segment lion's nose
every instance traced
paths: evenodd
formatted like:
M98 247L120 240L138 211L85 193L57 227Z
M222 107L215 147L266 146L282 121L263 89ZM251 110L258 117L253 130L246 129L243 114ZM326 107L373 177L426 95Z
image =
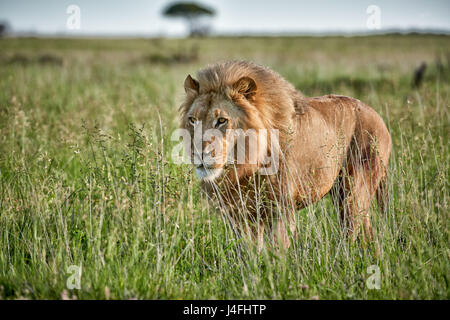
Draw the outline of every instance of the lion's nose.
M214 156L212 151L205 152L205 150L202 154L202 162L206 165L211 165L215 163L215 161Z
M203 146L202 154L202 158L203 160L207 160L215 155L214 149L214 145L210 143L205 143Z
M213 155L213 151L211 150L209 151L203 151L202 154L202 159L206 159L212 157Z

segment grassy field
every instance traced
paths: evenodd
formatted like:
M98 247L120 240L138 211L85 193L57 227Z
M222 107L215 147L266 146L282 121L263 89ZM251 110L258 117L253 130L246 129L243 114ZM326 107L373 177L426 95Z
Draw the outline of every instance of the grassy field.
M178 40L46 39L0 39L0 298L91 299L228 299L449 299L449 168L450 36L404 35L366 37L292 38L223 38ZM314 206L298 211L298 239L285 256L276 256L269 249L258 253L255 248L239 249L239 240L201 192L191 167L174 164L169 155L174 142L169 139L178 122L177 108L183 97L183 81L186 75L209 63L225 59L248 59L275 69L308 96L336 93L355 97L370 105L381 114L392 134L393 150L390 165L390 203L386 214L379 214L374 204L372 215L377 251L345 240L338 225L338 215L328 196ZM412 73L423 61L428 64L421 88L412 89ZM80 289L68 289L73 273L70 265L81 266ZM380 289L372 289L365 283L371 275L372 265L379 269Z

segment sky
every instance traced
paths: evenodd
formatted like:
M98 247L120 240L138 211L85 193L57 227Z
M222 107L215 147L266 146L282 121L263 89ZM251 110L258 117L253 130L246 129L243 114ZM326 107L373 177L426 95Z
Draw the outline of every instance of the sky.
M284 0L203 0L199 2L215 9L217 15L211 20L213 32L219 34L234 34L257 33L261 34L298 33L339 33L368 32L367 21L374 12L367 13L367 8L371 5L376 5L379 9L379 31L395 29L430 29L450 31L450 0L397 0L393 1L385 0L357 1L339 0L316 0L312 1ZM85 0L0 0L0 21L7 21L15 32L33 32L45 34L74 35L165 36L185 36L187 31L185 25L181 19L169 19L162 16L162 11L172 0L99 0L95 1ZM80 29L69 29L66 24L70 15L66 12L69 5L77 5L80 9Z

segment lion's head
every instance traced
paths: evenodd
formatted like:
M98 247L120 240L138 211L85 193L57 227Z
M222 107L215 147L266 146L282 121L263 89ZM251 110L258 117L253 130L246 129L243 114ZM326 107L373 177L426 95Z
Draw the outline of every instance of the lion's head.
M291 99L287 94L284 98L284 92L270 92L270 85L282 80L280 76L261 67L247 62L228 62L208 67L200 71L197 80L188 75L184 83L186 98L180 109L181 113L181 128L187 130L191 139L188 151L191 161L196 167L197 176L203 180L213 180L220 176L230 164L238 165L241 171L250 170L260 167L264 157L270 156L269 146L270 134L267 129L279 128L291 117L294 110L283 110L283 105L276 110L272 107L270 98L277 95L277 105L282 98ZM292 107L292 99L285 104Z

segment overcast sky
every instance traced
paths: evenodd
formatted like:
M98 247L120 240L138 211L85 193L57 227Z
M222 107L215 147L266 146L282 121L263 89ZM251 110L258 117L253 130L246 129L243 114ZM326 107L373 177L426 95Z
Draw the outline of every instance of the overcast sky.
M394 0L350 1L346 0L324 1L319 0L309 1L283 0L203 0L199 2L214 8L217 14L212 21L213 30L217 33L291 33L314 32L363 32L368 31L366 23L369 15L366 11L369 5L377 5L380 9L380 31L391 29L437 29L450 31L450 0L432 0L428 1L416 0ZM32 31L49 34L120 35L161 35L180 36L185 35L186 30L182 20L162 18L161 12L172 0L111 0L107 1L71 0L0 0L0 20L7 20L15 31L26 32ZM70 30L65 26L69 15L65 12L70 4L76 4L81 10L80 30Z

